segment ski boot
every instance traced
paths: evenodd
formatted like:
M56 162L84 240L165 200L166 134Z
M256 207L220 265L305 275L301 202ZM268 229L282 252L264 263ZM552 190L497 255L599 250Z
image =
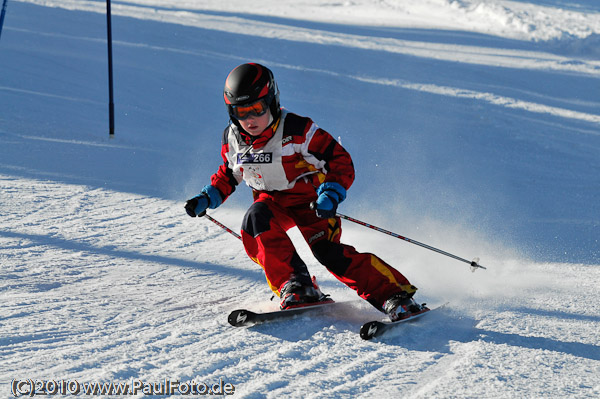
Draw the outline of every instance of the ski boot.
M322 293L319 288L316 282L316 279L313 275L311 284L305 284L293 278L284 283L280 291L280 308L281 310L304 306L308 306L313 303L327 301L329 296Z
M412 315L421 313L427 309L424 304L420 305L413 299L405 293L400 293L394 295L387 300L384 304L383 311L389 316L391 321L395 322L409 317Z

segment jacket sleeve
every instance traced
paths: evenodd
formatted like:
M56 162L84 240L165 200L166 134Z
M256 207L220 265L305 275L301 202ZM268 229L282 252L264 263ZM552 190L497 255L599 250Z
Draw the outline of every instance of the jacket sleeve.
M346 189L349 189L353 182L355 177L355 172L352 160L350 154L326 131L317 127L311 120L312 128L309 128L306 138L308 142L308 152L316 158L324 163L323 168L326 172L325 178L323 182L335 182L341 185Z
M229 166L229 161L228 157L229 149L228 139L229 127L227 127L224 132L221 149L221 154L223 162L219 167L216 173L211 176L211 185L217 188L221 194L223 201L224 201L235 191L236 187L239 183L239 181L234 174L233 171Z

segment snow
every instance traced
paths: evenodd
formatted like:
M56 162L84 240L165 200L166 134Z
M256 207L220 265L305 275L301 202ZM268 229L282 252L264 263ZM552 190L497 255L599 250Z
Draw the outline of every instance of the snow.
M392 397L437 398L595 398L600 396L600 254L598 240L600 233L600 6L593 0L475 1L258 1L140 0L112 1L116 122L115 138L108 138L105 2L78 0L15 0L8 3L0 44L0 381L2 395L9 398L14 379L157 383L166 380L234 384L234 398L351 398ZM226 316L233 308L275 309L261 270L247 258L239 241L206 219L189 219L182 207L186 199L198 193L220 162L220 137L227 120L220 92L227 72L247 60L265 63L276 73L284 107L310 117L341 140L353 157L358 176L340 212L469 259L477 256L488 269L471 273L468 265L345 221L343 241L377 254L401 270L419 289L416 299L433 305L448 302L449 306L367 343L358 337L360 324L383 316L334 279L313 257L296 229L289 232L324 291L343 302L338 312L239 329L227 325ZM236 231L251 200L248 188L243 187L211 215Z

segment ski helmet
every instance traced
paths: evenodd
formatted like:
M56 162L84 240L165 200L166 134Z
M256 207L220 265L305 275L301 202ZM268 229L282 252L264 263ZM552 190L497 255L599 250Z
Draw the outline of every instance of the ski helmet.
M271 70L266 67L256 63L248 63L240 65L231 71L226 80L224 88L224 98L228 113L232 121L237 124L237 120L234 114L234 106L250 104L264 98L265 103L275 120L279 117L280 112L279 93L277 85Z

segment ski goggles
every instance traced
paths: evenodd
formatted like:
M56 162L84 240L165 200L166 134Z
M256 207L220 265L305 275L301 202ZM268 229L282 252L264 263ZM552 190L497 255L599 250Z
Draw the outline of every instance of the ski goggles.
M263 115L267 112L268 108L267 104L264 99L260 99L253 103L242 105L235 105L231 106L231 111L232 115L238 120L244 120L251 116L259 117Z

